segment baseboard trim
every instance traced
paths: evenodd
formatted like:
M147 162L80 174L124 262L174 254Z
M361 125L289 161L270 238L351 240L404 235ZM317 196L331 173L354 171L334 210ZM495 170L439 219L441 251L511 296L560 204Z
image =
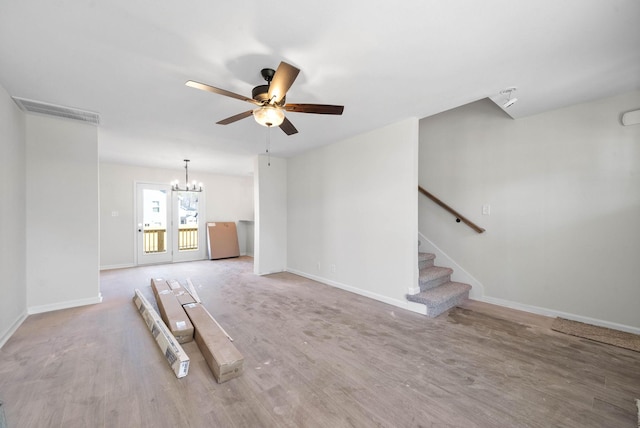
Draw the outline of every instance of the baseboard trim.
M286 271L290 273L316 281L321 283L366 297L397 307L419 313L426 314L426 307L421 308L413 306L416 303L395 299L391 297L375 293L345 284L329 279L311 274L291 268L287 268Z
M4 345L17 330L26 319L28 315L26 309L17 319L0 337L0 350Z
M28 308L28 315L47 312L64 309L95 304L102 303L102 296L100 292L96 297L75 300L55 303L46 305L32 306Z
M265 272L255 272L253 273L259 276L264 276L281 273L288 271L285 269L283 270L277 270Z
M505 307L548 317L559 317L588 324L604 327L616 330L623 331L635 334L640 334L640 328L612 322L593 318L574 314L530 305L523 304L493 297L484 296L482 297L474 297L473 300L479 301Z
M416 302L407 301L407 309L413 312L423 315L427 315L427 306Z
M420 293L421 291L419 287L419 286L415 287L412 287L408 288L407 294L412 295L414 295Z
M120 269L127 268L131 268L136 266L135 264L128 263L124 264L110 265L100 266L100 271L107 270Z

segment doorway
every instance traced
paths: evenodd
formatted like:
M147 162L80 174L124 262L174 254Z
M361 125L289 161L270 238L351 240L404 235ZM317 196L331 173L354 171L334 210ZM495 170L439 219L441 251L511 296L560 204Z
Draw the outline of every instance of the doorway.
M142 265L183 261L200 260L205 258L205 233L203 220L204 216L204 192L194 192L172 191L168 184L136 183L136 232L137 264Z
M173 236L174 247L173 252L173 261L186 261L201 260L205 258L206 241L205 238L205 224L202 220L204 217L204 192L173 191L173 206L177 214L174 219Z

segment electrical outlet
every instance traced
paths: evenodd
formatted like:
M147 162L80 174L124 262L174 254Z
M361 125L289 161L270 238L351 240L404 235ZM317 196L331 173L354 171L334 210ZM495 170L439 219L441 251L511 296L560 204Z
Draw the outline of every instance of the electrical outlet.
M320 271L321 269L321 263L319 262L317 262L317 270Z
M482 214L485 215L490 215L491 213L491 208L489 204L484 204L482 207Z
M330 267L330 269L331 273L335 273L336 271L336 266L335 264L331 264Z

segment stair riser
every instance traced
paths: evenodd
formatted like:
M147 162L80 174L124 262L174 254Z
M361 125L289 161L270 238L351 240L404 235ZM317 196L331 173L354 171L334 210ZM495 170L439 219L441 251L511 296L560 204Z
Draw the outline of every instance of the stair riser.
M426 309L426 315L430 317L436 317L452 308L465 302L469 297L470 285L456 282L451 282L452 269L443 267L435 266L434 260L435 258L434 254L420 252L418 256L419 260L419 284L420 292L406 295L407 300L425 305Z
M434 306L426 304L426 313L428 317L434 318L441 314L458 305L466 301L469 297L469 292L467 291L460 295L454 296L446 301Z
M434 288L451 281L451 275L447 275L441 277L429 280L425 280L424 278L419 278L419 286L421 291L425 291Z
M434 266L434 263L435 255L431 253L419 253L418 257L419 263L419 269L423 269L425 268Z
M434 260L433 259L429 260L420 260L419 263L419 269L422 269L435 266L434 265Z

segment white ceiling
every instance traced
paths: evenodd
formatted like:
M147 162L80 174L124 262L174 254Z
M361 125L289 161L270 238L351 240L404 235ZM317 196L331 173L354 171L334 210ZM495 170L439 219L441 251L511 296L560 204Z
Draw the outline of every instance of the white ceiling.
M516 85L518 102L507 111L515 118L640 88L640 0L478 0L389 2L353 0L208 1L130 0L0 0L0 83L10 95L100 113L99 146L101 160L179 169L184 158L191 158L190 170L249 175L254 156L265 151L267 130L248 118L225 127L214 122L252 108L249 103L185 87L184 82L191 79L249 96L253 87L264 82L259 72L264 67L276 68L280 61L289 62L302 70L286 98L289 102L345 105L343 116L287 113L300 133L289 137L278 129L271 130L271 154L286 157L410 117L421 118L486 97L495 98L503 88Z

